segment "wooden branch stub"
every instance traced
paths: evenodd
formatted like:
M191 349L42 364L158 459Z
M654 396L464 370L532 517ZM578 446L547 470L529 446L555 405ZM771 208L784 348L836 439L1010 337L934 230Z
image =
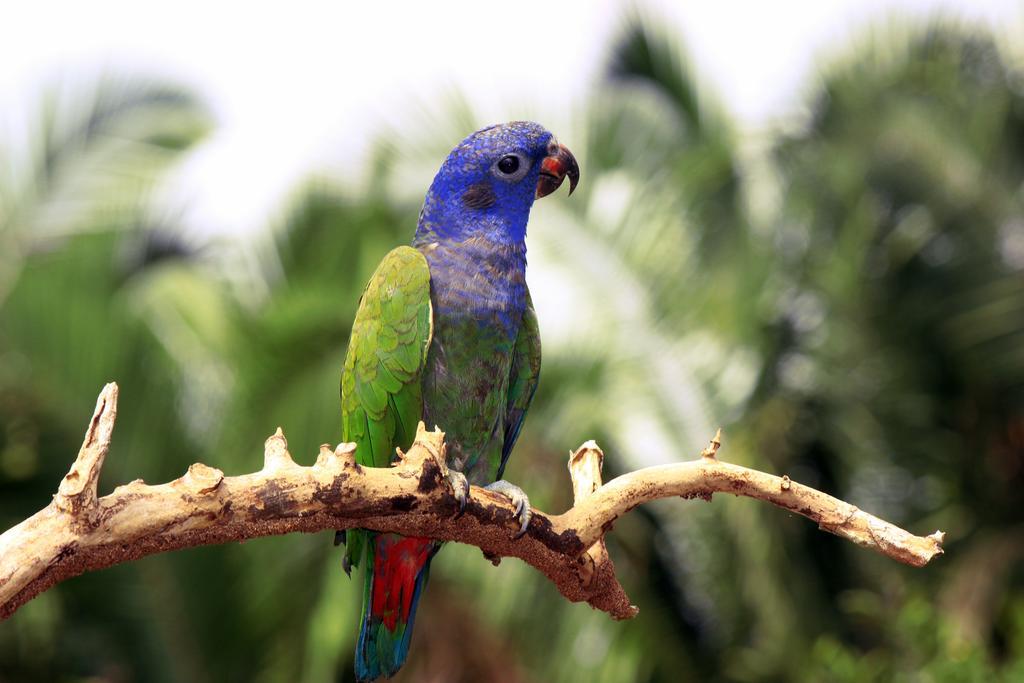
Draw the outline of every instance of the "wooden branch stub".
M48 506L0 535L0 620L8 617L33 596L72 576L161 552L278 534L359 528L477 545L487 558L518 557L546 575L567 599L589 604L620 620L637 614L617 578L603 538L619 517L643 502L665 497L709 498L714 491L759 498L814 520L821 528L912 565L921 566L942 552L943 532L917 537L853 506L796 482L717 460L719 433L696 460L638 470L602 484L603 452L592 440L569 455L575 502L565 514L552 515L534 509L526 534L518 537L514 505L505 497L472 485L465 510L460 515L447 474L444 433L419 424L413 446L389 468L361 467L355 460L356 444L322 445L312 467L295 464L281 428L265 442L263 468L254 473L230 477L203 463L193 463L182 477L167 484L147 485L141 479L116 487L110 495L97 498L97 481L109 447L117 409L117 385L109 384L102 390L78 457Z
M293 467L297 466L288 450L288 444L281 427L278 427L273 435L265 441L264 450L264 462L263 471L268 472L273 472L283 468Z
M321 444L315 464L316 467L328 470L337 470L346 468L355 469L357 466L355 459L356 443L340 443L333 449L327 444Z
M210 493L216 490L224 479L224 475L222 471L218 469L210 467L201 463L193 463L188 469L185 475L181 480L185 486L187 488L194 493L201 494L205 494Z
M628 596L616 577L613 563L608 553L603 534L600 539L588 548L577 560L578 571L582 585L585 589L593 589L599 581L603 586L601 599L614 619L626 619L635 617L638 613L638 608L630 602ZM574 505L581 503L592 496L602 485L602 473L604 454L595 441L589 440L582 445L574 452L570 453L568 465L574 493ZM611 529L610 523L606 531Z
M421 458L409 458L399 450L399 454L409 462L421 462L428 457L439 469L442 476L447 475L448 471L446 456L445 433L436 426L433 430L428 430L424 422L419 420L413 446L410 450L411 455L419 445Z
M70 515L79 523L91 523L96 506L98 479L109 447L117 412L118 388L117 383L108 383L103 388L97 400L95 409L78 455L70 470L60 483L57 493L54 497L54 504L57 509Z
M700 457L712 459L716 458L717 453L721 446L721 428L716 429L716 433L707 446L701 452Z
M588 497L602 485L602 475L604 456L603 452L592 439L583 444L575 451L570 453L568 467L573 487L574 501L581 501Z
M602 483L603 452L593 440L586 442L570 455L568 465L574 493L574 505L584 501L600 488ZM610 560L607 551L603 537L582 554L579 559L579 570L584 587L591 587L599 565Z

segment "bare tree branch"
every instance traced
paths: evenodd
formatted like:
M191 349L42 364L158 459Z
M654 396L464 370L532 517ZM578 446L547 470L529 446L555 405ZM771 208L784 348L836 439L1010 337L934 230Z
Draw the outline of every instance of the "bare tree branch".
M118 487L110 494L98 499L96 486L116 419L117 385L108 383L100 395L79 455L50 505L0 536L0 618L7 618L30 599L66 578L160 552L298 531L311 532L359 527L477 545L488 558L518 557L543 572L571 601L584 601L620 620L637 614L617 579L603 539L616 519L641 503L672 496L709 498L716 491L762 499L815 520L821 528L909 564L921 567L941 552L943 533L917 537L853 506L795 482L717 460L718 434L697 460L635 471L601 485L602 453L592 440L570 455L569 467L574 489L575 505L563 515L549 515L535 509L527 533L518 539L513 505L503 496L473 486L465 513L461 515L446 479L444 433L420 425L413 447L391 468L363 468L354 461L355 444L323 445L313 467L296 465L280 429L266 441L263 469L251 474L226 478L220 470L196 462L181 478L165 484L147 485L140 480Z

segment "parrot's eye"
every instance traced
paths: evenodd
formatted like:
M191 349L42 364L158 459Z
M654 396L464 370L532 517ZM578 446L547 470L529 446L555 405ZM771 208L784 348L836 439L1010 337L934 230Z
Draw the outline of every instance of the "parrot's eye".
M491 168L493 175L502 180L508 182L517 182L523 178L529 170L530 166L530 159L519 152L503 155Z
M509 155L500 159L498 163L498 168L504 175L512 175L519 169L519 159L515 156Z

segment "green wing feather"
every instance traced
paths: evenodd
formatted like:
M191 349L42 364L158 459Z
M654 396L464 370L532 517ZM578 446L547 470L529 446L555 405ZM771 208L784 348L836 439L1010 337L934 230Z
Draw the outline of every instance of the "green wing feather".
M497 475L498 480L502 477L504 469L521 429L525 416L537 387L540 372L541 358L541 346L538 322L529 292L527 292L526 307L519 332L516 339L509 381L505 424L506 426L501 459Z
M406 450L411 447L417 425L422 415L421 373L425 363L432 335L432 317L429 268L424 256L414 248L406 246L394 249L383 259L364 290L353 326L341 381L342 437L344 441L357 443L355 460L363 466L388 467L395 456L396 446ZM348 539L349 562L354 566L360 558L364 535L349 532Z

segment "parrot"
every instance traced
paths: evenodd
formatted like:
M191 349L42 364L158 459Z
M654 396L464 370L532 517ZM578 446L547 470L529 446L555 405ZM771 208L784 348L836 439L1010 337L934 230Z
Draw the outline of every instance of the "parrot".
M520 534L525 533L530 521L529 499L521 489L501 478L538 384L541 356L538 322L525 278L527 221L535 199L553 193L568 176L570 195L579 182L579 167L572 153L541 125L523 120L486 127L466 137L446 158L426 193L411 246L398 246L383 258L363 291L352 327L341 379L342 440L356 443L355 459L361 466L389 467L399 449L411 448L419 421L438 426L446 433L448 480L462 512L473 484L507 496L515 507ZM336 543L346 543L342 564L347 572L364 561L363 604L355 658L355 676L360 683L394 675L407 658L417 605L427 581L431 561L442 545L438 541L359 529L337 532Z

